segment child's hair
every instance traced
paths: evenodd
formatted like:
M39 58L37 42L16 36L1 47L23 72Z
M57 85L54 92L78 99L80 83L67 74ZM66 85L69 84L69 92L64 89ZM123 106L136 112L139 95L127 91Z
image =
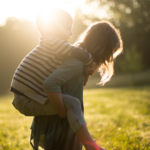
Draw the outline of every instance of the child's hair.
M37 16L36 23L37 29L39 30L40 34L46 36L44 35L48 36L46 35L51 35L55 34L56 35L64 31L62 30L67 26L68 22L72 21L72 19L71 15L67 12L63 10L56 8L52 10L51 10L49 14L47 14L44 16L41 15L41 14Z
M89 26L85 32L81 35L79 39L75 44L76 46L81 47L85 49L92 54L94 60L97 64L99 67L98 72L100 72L101 78L102 76L100 83L97 83L103 85L108 81L109 81L112 76L114 72L114 68L113 66L114 62L113 62L116 57L123 51L123 45L121 37L119 30L114 27L110 22L105 21L102 21L94 23L93 24Z

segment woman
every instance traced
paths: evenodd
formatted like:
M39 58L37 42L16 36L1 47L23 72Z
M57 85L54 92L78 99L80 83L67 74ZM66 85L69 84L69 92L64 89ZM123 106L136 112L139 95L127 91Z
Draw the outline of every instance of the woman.
M113 61L115 57L122 52L122 41L119 33L117 29L113 25L108 22L101 22L96 23L92 24L85 32L78 42L76 42L76 46L82 47L92 54L95 62L99 68L102 77L100 84L104 84L110 79L113 74ZM76 134L78 137L78 132L74 134L70 127L67 119L63 119L56 115L50 116L39 116L34 118L33 123L31 128L32 130L31 137L34 141L34 150L38 149L38 145L42 147L46 150L82 150L82 144L84 144L86 150L96 150L100 149L93 141L92 139L85 139L85 141L77 140ZM61 92L75 97L80 100L82 112L84 110L83 101L83 81L84 83L83 65L77 60L72 59L68 59L46 79L50 85L48 90L55 92ZM86 125L81 128L87 130ZM90 134L87 135L90 137Z

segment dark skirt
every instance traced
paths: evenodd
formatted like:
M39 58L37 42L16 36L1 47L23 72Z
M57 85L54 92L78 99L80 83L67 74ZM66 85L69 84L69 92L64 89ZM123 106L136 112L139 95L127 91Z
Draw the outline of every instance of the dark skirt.
M62 119L57 115L52 115L50 116L40 116L34 117L31 127L31 145L32 145L34 150L38 150L40 146L41 147L45 150L82 150L82 145L76 136L71 129L67 119Z

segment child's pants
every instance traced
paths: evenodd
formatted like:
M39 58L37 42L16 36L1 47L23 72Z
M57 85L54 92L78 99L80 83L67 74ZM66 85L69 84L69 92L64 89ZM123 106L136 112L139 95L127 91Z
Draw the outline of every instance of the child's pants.
M32 116L49 115L53 115L57 114L56 110L54 109L49 100L48 99L45 105L43 105L25 96L20 95L16 95L12 103L14 106L18 111L26 116ZM80 128L86 124L85 120L83 116L83 114L81 110L81 105L80 101L76 98L72 96L68 95L62 94L62 98L65 105L67 111L67 115L68 121L74 133L78 131Z

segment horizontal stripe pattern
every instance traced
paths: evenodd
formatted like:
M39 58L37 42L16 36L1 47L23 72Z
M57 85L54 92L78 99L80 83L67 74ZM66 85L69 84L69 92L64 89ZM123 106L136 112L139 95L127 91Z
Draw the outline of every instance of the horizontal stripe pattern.
M46 99L47 97L45 94L43 95L34 88L31 87L27 84L21 80L18 79L14 77L13 79L18 81L20 83L27 86L27 87L31 89L35 92L41 96L45 97Z
M20 92L27 96L32 95L32 97L29 97L39 102L40 100L42 105L42 99L44 102L47 98L46 94L44 91L43 87L43 83L48 76L61 65L63 60L67 57L71 55L71 51L76 48L65 41L55 37L43 37L45 38L41 38L41 40L38 46L27 55L20 64L16 70L13 78L11 86L16 89ZM90 59L91 59L89 55L89 59L88 58L87 63L92 63L88 60ZM35 99L34 99L34 95L35 95Z

